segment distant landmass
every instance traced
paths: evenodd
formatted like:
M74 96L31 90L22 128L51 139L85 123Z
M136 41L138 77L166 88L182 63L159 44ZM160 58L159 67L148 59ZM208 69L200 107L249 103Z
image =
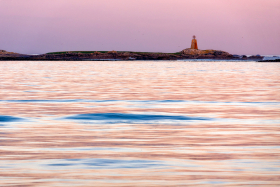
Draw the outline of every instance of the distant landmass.
M227 52L219 50L203 50L187 48L180 52L174 53L138 52L126 51L73 51L53 52L44 54L36 55L29 55L16 53L12 52L8 52L4 50L0 50L0 60L5 61L18 61L22 60L29 61L81 61L89 61L114 60L118 61L137 60L172 60L195 59L210 59L215 60L213 59L222 60L257 60L255 61L263 60L264 57L259 55L251 56L248 57L244 55L233 55Z
M246 55L233 55L227 52L219 50L202 50L198 49L198 43L195 35L194 34L191 44L191 48L188 48L176 53L167 53L143 52L121 51L73 51L53 52L45 54L35 55L27 55L10 52L4 50L0 50L0 60L29 60L44 61L42 60L51 61L90 61L113 60L117 61L138 60L176 60L193 59L226 60L254 60L258 61L263 60L264 57L259 55L251 56L247 57Z
M121 51L73 51L53 52L45 54L35 55L27 55L10 52L4 50L0 50L0 60L29 60L44 61L42 60L51 61L90 61L113 60L117 61L138 60L176 60L193 59L226 60L253 60L258 61L263 60L264 56L256 55L247 57L246 55L233 55L227 52L219 50L202 50L198 49L198 44L195 34L191 42L191 48L188 48L176 53L167 53L143 52Z

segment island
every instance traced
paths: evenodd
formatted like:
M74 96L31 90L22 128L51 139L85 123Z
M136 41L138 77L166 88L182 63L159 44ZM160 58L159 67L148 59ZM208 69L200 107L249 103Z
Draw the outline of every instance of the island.
M36 55L32 55L20 54L11 52L7 52L3 50L0 51L0 61L22 61L20 60L29 61L104 61L110 60L115 61L142 60L174 60L197 59L222 60L253 60L258 61L263 60L264 57L259 55L251 56L248 57L244 55L232 55L227 52L218 50L204 50L194 49L188 48L176 53L167 53L143 52L121 51L73 51L53 52L44 54Z
M186 48L179 52L173 53L149 52L118 51L72 51L52 52L44 54L34 55L29 55L16 53L12 52L8 52L4 50L0 50L0 61L19 61L23 60L28 61L107 61L111 60L111 61L146 60L182 60L193 59L226 60L248 60L261 61L264 57L259 55L255 55L247 57L246 55L233 55L227 52L220 50L202 50L198 49L198 46L196 36L193 36L191 43L191 48Z

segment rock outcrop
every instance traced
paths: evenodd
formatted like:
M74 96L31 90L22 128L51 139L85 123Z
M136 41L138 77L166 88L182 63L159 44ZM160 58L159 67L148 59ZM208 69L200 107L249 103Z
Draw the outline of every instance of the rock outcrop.
M227 52L218 50L204 50L192 49L188 48L181 51L182 56L183 55L191 55L197 58L208 59L230 59L234 56Z
M280 62L280 59L276 59L274 60L261 60L258 62Z
M265 57L263 56L257 55L254 55L247 57L247 59L256 61L261 60Z
M0 57L16 57L25 56L22 54L12 52L8 52L4 50L0 50Z

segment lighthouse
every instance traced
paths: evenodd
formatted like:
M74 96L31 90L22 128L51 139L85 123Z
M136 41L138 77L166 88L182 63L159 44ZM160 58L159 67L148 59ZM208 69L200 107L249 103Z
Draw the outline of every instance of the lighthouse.
M198 47L196 37L194 34L191 45L191 49L198 49Z

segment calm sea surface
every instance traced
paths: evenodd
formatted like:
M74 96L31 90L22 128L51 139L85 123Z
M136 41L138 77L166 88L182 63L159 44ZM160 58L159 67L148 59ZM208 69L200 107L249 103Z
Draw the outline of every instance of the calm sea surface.
M280 186L280 63L232 62L181 62L177 61L163 62L148 61L114 62L2 62L0 64L0 186L124 186L146 186L276 186Z

